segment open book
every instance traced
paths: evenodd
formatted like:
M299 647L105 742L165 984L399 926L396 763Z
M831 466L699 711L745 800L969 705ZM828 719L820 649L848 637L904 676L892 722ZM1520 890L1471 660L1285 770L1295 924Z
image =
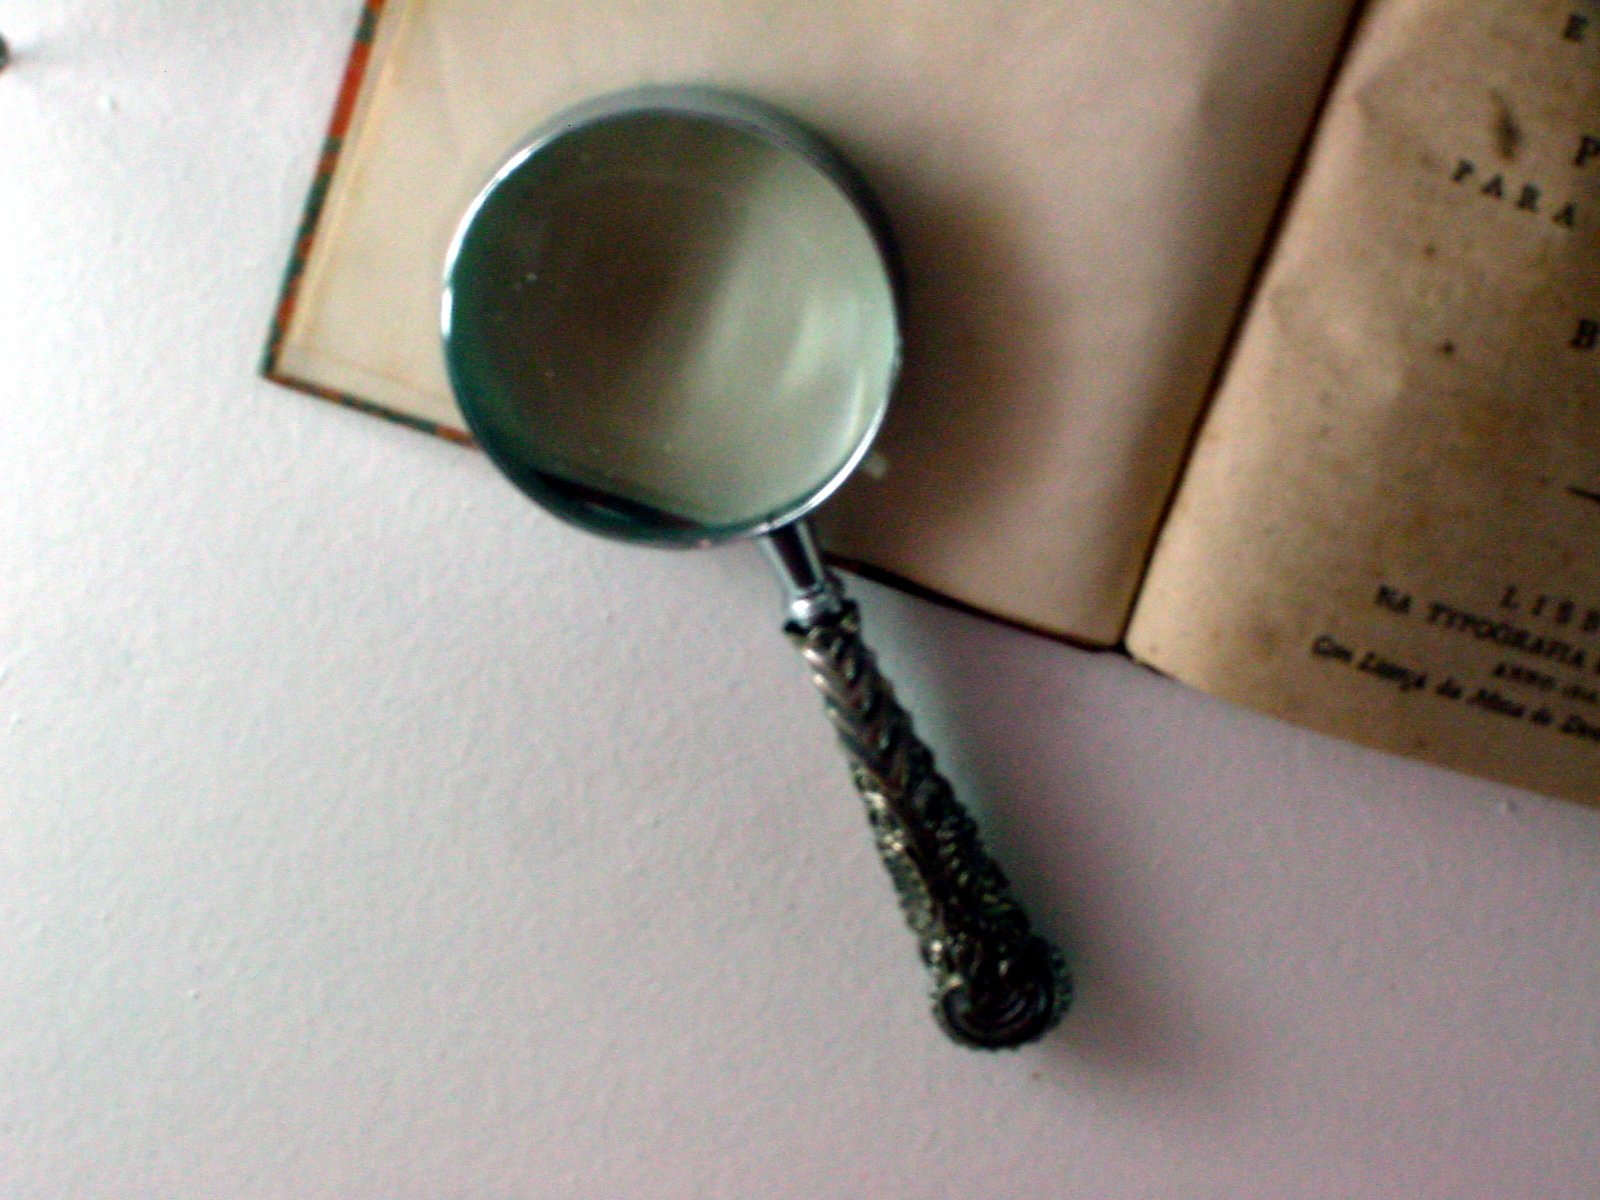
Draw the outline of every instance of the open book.
M1371 745L1574 799L1600 802L1600 5L1591 0L1373 0L1358 13L1356 0L1142 0L1068 5L1039 0L371 0L366 11L267 354L271 378L460 438L437 335L441 266L453 229L481 183L526 134L575 101L636 83L707 82L767 99L819 129L861 168L885 202L907 261L907 370L874 458L822 514L823 539L835 557L1013 622L1093 646L1123 646L1140 661L1213 694Z

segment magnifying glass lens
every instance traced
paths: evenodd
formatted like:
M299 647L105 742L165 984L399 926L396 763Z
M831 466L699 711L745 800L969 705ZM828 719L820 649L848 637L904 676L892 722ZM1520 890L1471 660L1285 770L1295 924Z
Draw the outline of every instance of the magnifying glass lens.
M484 194L463 230L450 269L447 346L453 385L478 439L522 487L559 514L599 532L641 541L699 543L748 532L804 510L848 471L874 431L893 384L899 347L894 290L879 245L857 206L835 180L803 155L739 124L677 112L640 111L570 128L522 153Z

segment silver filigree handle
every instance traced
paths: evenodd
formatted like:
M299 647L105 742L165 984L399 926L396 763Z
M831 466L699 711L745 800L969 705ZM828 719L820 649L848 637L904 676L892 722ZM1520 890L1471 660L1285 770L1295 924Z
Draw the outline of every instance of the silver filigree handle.
M858 608L821 564L805 525L794 525L769 536L769 549L789 587L788 635L803 655L841 742L885 864L930 974L933 1014L946 1033L958 1043L988 1050L1022 1045L1040 1037L1058 1021L1072 999L1072 983L1063 958L1055 947L1033 932L1002 871L987 854L973 820L958 801L862 638Z

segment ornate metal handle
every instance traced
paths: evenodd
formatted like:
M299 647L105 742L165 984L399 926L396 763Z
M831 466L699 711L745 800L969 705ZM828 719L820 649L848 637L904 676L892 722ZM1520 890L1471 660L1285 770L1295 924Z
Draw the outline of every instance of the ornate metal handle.
M793 589L786 632L805 659L848 758L854 781L865 803L878 848L930 973L933 1014L945 1032L959 1044L988 1049L1018 1046L1044 1035L1060 1018L1072 999L1072 982L1061 953L1032 930L1002 871L985 852L976 826L954 795L861 637L859 611L820 564L802 526L791 543L774 547L774 556L793 584L797 573L786 559L796 549L817 564L808 586Z

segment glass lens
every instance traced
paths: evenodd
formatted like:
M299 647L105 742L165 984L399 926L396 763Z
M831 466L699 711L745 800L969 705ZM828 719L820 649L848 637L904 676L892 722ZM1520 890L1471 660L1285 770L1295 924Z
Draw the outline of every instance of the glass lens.
M483 196L459 238L447 285L446 354L456 395L476 437L521 487L555 512L599 532L636 540L693 543L733 536L800 511L845 471L873 432L892 387L899 347L895 297L880 247L853 200L810 158L739 124L685 112L641 111L607 117L562 133L527 153Z

